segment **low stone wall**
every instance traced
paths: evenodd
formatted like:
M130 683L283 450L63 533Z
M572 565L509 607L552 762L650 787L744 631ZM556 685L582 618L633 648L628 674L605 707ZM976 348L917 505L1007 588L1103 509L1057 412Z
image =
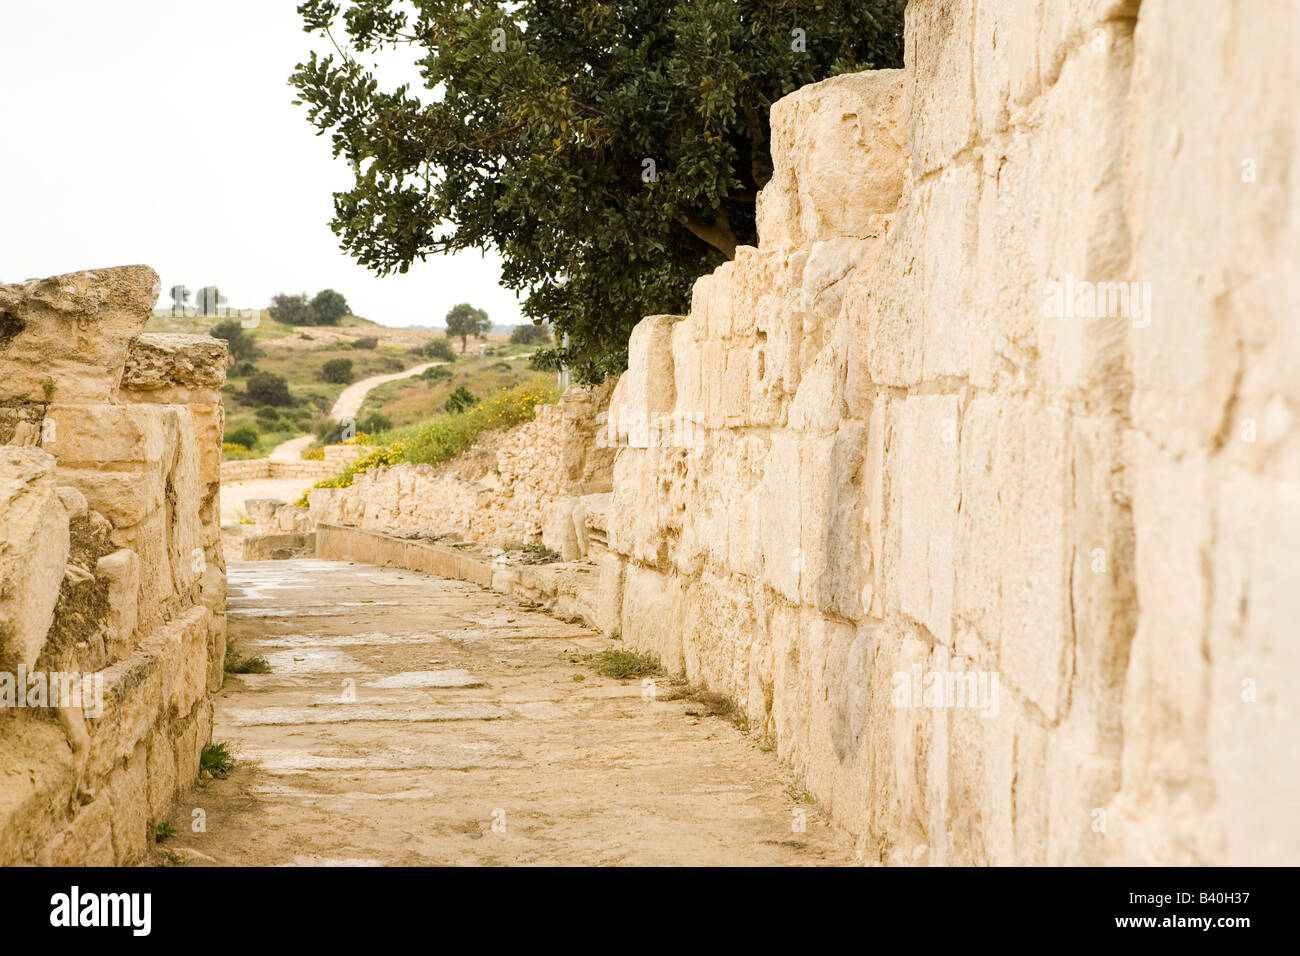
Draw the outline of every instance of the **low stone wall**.
M610 492L614 449L602 444L599 435L613 382L595 389L570 388L556 405L538 406L535 419L506 432L492 461L474 478L459 477L426 465L402 464L372 469L357 476L352 486L338 489L323 488L310 491L308 521L381 529L420 530L498 545L543 541L569 559L585 552L575 526L575 513L584 514ZM271 531L305 531L298 516L281 509L256 518Z
M223 462L220 469L221 481L228 484L238 482L263 479L300 479L321 480L338 472L343 465L322 461L282 461L266 459L247 459Z
M1300 860L1299 646L1295 542L1300 535L1300 345L1294 320L1300 241L1295 212L1296 153L1288 148L1300 88L1294 15L1241 18L1225 4L1122 0L1090 2L915 0L907 6L906 69L842 76L797 91L772 107L774 176L758 198L759 243L696 284L689 317L650 317L637 326L610 414L611 439L619 444L603 585L627 641L735 700L835 817L858 834L865 859L904 864L1293 864Z
M140 334L159 292L156 273L139 266L92 271L0 288L0 705L0 864L122 864L140 861L153 841L153 824L169 812L174 797L197 776L201 748L211 739L212 693L221 685L225 640L225 574L218 530L225 343L208 336Z

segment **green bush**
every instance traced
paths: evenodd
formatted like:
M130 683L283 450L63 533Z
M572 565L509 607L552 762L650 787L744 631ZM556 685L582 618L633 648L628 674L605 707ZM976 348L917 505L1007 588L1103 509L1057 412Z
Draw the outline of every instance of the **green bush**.
M358 433L363 433L367 435L374 435L391 430L393 426L392 421L386 416L376 412L358 420L356 427Z
M430 341L423 349L424 354L432 359L455 363L457 356L451 344L446 338L438 338Z
M248 400L254 404L280 407L293 405L294 401L285 377L266 372L259 372L249 378L245 390Z
M432 383L435 382L451 379L453 375L452 371L443 365L435 365L425 370L420 377L424 380Z
M281 419L280 411L271 405L261 405L255 410L254 414L259 423L263 423L269 425L273 425L279 423Z
M334 384L349 384L353 379L353 364L351 359L341 358L335 358L325 362L320 371L320 376L323 381Z
M378 338L374 336L369 336L355 339L351 344L354 349L359 349L372 350L378 347Z
M453 414L460 414L477 404L479 399L462 384L456 388L447 399L443 406L446 411Z
M225 432L223 443L240 445L247 449L253 449L258 442L259 436L258 431L250 426L245 425Z

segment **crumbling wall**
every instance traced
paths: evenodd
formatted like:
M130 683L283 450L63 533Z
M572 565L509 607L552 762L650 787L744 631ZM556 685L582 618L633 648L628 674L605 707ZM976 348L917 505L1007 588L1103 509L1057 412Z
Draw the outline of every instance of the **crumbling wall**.
M1244 18L1222 3L1156 0L912 0L907 9L905 69L839 77L794 92L772 108L775 175L759 196L759 243L696 284L689 317L650 317L637 326L609 416L610 439L624 446L616 463L602 595L628 642L734 699L833 814L857 834L866 860L940 864L1293 864L1299 861L1300 643L1294 640L1300 525L1300 328L1293 316L1300 285L1300 153L1294 149L1300 66L1288 50L1300 33L1295 4L1269 3Z
M614 449L604 444L602 426L613 383L593 388L570 387L557 404L537 406L535 418L504 434L494 455L471 478L428 465L402 464L370 469L356 476L354 483L346 488L322 488L310 490L307 520L369 528L457 535L466 540L502 545L543 541L570 559L584 552L580 536L582 519L611 488ZM272 531L302 531L302 520L285 506L274 510L266 523Z
M138 266L75 273L0 289L0 863L119 864L140 860L152 841L153 824L167 813L175 796L197 776L200 751L210 738L213 693L221 684L225 639L225 575L219 535L220 456L223 415L219 392L227 368L225 343L206 336L140 334L159 292L158 278L150 268ZM67 680L75 674L80 694L72 701ZM56 696L54 674L64 683Z

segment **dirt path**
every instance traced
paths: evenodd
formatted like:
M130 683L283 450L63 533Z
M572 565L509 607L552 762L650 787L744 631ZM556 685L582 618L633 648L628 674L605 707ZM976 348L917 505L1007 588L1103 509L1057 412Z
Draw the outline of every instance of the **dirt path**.
M491 590L416 573L341 562L298 560L230 564L230 633L242 653L268 657L271 674L230 676L218 699L214 740L228 742L243 762L225 779L199 783L173 814L179 834L163 844L191 864L836 864L853 862L848 840L797 793L775 759L728 720L702 715L699 703L670 697L670 682L660 681L656 700L644 700L642 682L602 678L580 659L609 645L600 634L527 610ZM206 813L206 833L190 833L194 807Z
M315 440L315 435L307 434L286 441L276 446L268 455L268 459L272 461L296 461L301 460L303 451Z
M374 376L356 382L346 387L339 396L330 412L332 418L337 421L356 416L368 392L379 385L415 376L436 365L445 364L441 362L428 362L397 373Z

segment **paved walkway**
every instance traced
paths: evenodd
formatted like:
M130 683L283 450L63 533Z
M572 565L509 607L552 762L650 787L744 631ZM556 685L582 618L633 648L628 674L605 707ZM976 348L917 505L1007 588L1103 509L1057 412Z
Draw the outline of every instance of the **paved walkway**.
M214 740L228 742L242 761L228 778L199 783L173 814L179 834L163 844L191 864L360 865L369 864L836 864L853 862L847 838L805 801L775 759L729 721L701 714L701 705L672 696L672 681L657 682L657 700L644 700L642 682L601 678L581 658L610 644L598 633L529 610L478 586L405 571L331 561L303 560L230 564L229 631L241 653L265 655L273 670L267 675L230 676L218 699ZM205 811L206 833L190 833L194 807Z

